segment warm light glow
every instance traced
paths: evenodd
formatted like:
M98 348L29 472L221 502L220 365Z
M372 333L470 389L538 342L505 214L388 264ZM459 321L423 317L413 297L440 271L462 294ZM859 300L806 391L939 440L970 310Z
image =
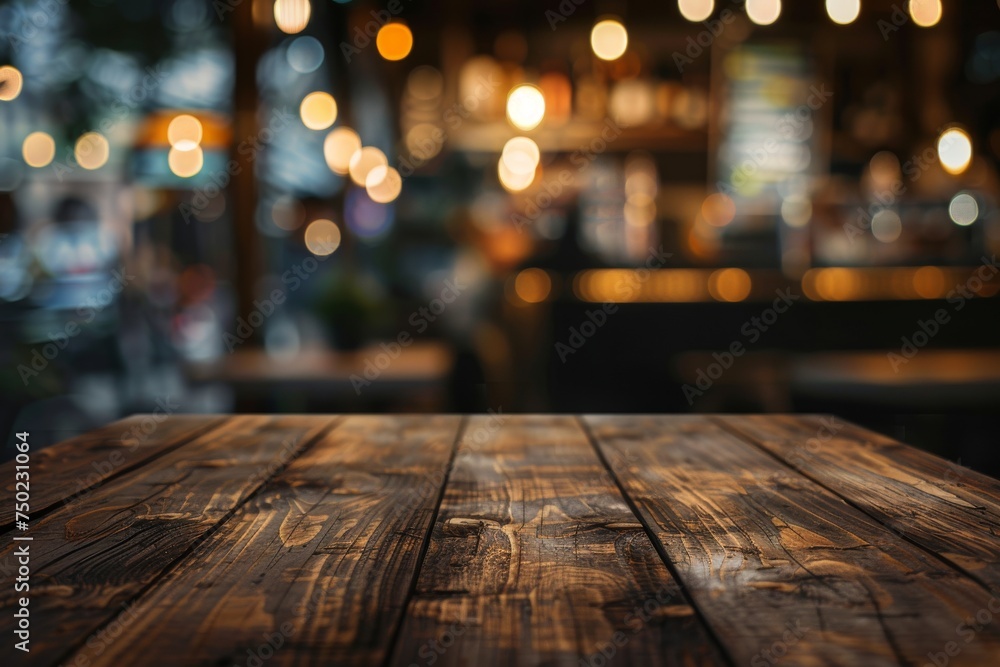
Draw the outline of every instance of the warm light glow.
M960 193L954 196L949 204L949 216L954 223L961 226L967 226L975 222L979 215L979 209L978 204L975 198L969 194L965 193Z
M388 161L384 153L377 148L369 146L357 150L352 156L349 162L349 171L351 179L356 185L364 187L366 182L366 178L371 170L380 165L387 165Z
M308 24L311 14L311 5L310 0L275 0L274 9L274 18L279 29L288 34L295 34L301 32Z
M378 203L386 204L395 200L401 192L402 179L397 169L384 165L378 165L369 171L365 181L365 186L369 198Z
M940 268L933 266L926 266L915 271L912 279L913 287L919 296L926 298L939 298L944 295L946 284L946 278L943 272Z
M25 161L29 166L37 168L44 167L51 163L55 155L56 147L54 139L48 134L44 132L35 132L28 135L25 139L22 146L22 154Z
M203 137L203 128L201 123L196 117L186 114L176 116L170 123L167 132L170 145L182 151L188 151L199 145Z
M545 114L545 102L542 92L537 87L527 84L516 86L509 94L507 100L507 118L514 126L522 130L530 130L538 126Z
M413 34L405 24L397 22L393 22L385 25L380 29L376 37L376 44L378 51L383 58L390 61L396 61L404 59L411 52L413 44Z
M763 26L769 25L775 22L780 15L782 6L780 0L746 0L746 11L748 16L753 23Z
M680 12L685 19L692 22L699 22L708 18L714 10L714 0L678 0L678 7Z
M300 116L304 125L308 128L314 130L323 130L332 126L337 117L338 111L336 101L329 93L318 91L309 94L304 98L300 106Z
M832 21L838 24L843 25L849 24L856 20L860 12L860 0L826 0L826 8L828 15Z
M972 145L968 134L960 128L951 128L942 133L937 143L938 157L943 167L948 173L956 175L965 171L971 162L972 156Z
M921 27L930 27L935 25L940 21L943 11L941 0L910 0L908 9L911 17L915 24Z
M737 268L728 268L713 272L709 278L708 286L710 294L717 300L728 302L741 302L749 296L752 284L750 276L744 270Z
M540 161L540 150L534 141L526 137L514 137L506 143L501 154L501 161L511 173L525 175L534 173Z
M96 170L103 166L109 160L110 148L107 139L102 135L95 132L83 134L77 141L74 150L74 156L78 164L83 168L89 170Z
M714 193L705 198L701 208L701 215L708 224L718 227L723 227L729 224L735 217L736 211L735 204L729 196L723 193Z
M317 219L310 223L304 232L304 242L309 251L318 256L327 256L331 254L339 247L341 240L341 231L335 223L327 219Z
M878 240L884 243L890 243L895 241L900 237L902 230L902 225L899 215L893 211L888 209L883 209L874 215L871 222L871 230L874 237Z
M621 23L615 20L604 20L597 23L592 30L591 37L591 44L593 51L598 58L610 61L618 59L625 53L628 42L628 37L626 29Z
M549 295L551 291L551 278L544 270L536 268L529 268L521 271L517 274L514 284L516 294L522 300L527 303L539 303L545 300Z
M339 127L329 133L324 142L324 155L327 165L333 172L343 175L349 173L351 157L362 148L361 139L355 131L347 127Z
M498 162L498 175L501 185L508 191L513 193L522 191L529 187L534 180L536 172L532 171L525 173L518 173L511 171L502 157Z
M20 71L12 66L7 65L0 67L0 101L11 101L18 97L23 87L23 77Z
M204 165L204 156L202 148L196 145L189 149L182 149L175 146L170 149L168 156L168 164L171 172L180 177L185 178L189 178L199 173Z

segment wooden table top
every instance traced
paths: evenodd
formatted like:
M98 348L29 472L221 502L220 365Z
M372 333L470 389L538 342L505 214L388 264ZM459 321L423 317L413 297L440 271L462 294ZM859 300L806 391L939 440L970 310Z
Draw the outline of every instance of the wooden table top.
M30 592L0 592L3 665L361 665L703 665L767 667L774 665L1000 665L1000 482L829 416L145 416L139 415L31 454L31 521L26 532L13 526L15 462L1 466L5 491L0 569L13 582L24 545L30 550ZM15 649L19 597L30 595L30 655Z

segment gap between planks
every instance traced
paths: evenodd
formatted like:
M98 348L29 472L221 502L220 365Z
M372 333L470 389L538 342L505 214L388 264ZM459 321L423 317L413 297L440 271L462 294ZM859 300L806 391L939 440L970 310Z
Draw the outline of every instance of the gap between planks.
M717 647L720 654L730 667L736 667L737 663L717 634L700 607L689 594L685 580L669 557L659 539L611 466L598 444L595 436L590 427L581 415L574 415L574 419L587 438L598 459L604 467L614 482L636 520L642 525L645 533L670 574L675 580L686 602L694 611L700 623Z
M938 560L948 567L959 572L981 587L987 592L994 595L998 594L997 588L970 570L912 537L906 532L892 525L877 513L866 509L865 505L860 503L829 485L816 476L791 464L783 457L758 441L756 437L750 435L716 415L708 416L710 422L769 456L783 465L844 501L848 505L870 518L891 533ZM837 417L835 418L863 433L866 429L844 419ZM809 419L810 424L815 425L814 418L833 415L803 415L802 418ZM909 448L911 446L904 443L899 443Z
M345 421L345 415L331 416L331 421L295 450L291 456L266 477L262 478L257 487L242 500L231 508L213 525L164 568L144 586L122 604L126 607L133 606L160 583L165 577L175 570L200 546L235 516L237 512L266 488L269 482L282 472L293 462L326 437ZM99 626L77 641L73 642L69 647L53 664L62 665L73 655L84 648L91 637L107 628L119 617L115 615L107 619Z

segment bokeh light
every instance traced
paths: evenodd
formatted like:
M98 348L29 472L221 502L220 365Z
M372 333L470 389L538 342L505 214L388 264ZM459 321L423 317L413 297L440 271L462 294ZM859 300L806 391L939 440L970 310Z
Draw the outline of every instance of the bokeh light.
M708 289L712 297L719 301L732 302L742 301L749 296L752 285L751 279L748 273L742 269L736 268L726 268L714 272L709 276Z
M332 95L321 91L317 91L306 95L300 106L300 116L304 125L308 128L314 130L323 130L329 128L336 120L338 112L337 105Z
M380 165L387 165L388 161L384 153L377 148L369 146L357 150L352 156L349 162L349 173L352 180L357 186L365 187L367 176L371 170Z
M401 192L402 182L401 176L396 169L387 165L379 165L370 170L365 180L365 186L367 194L374 202L384 204L394 201Z
M20 71L16 68L10 65L0 66L0 101L10 101L16 99L19 95L23 86L23 77Z
M509 169L505 161L502 156L498 163L498 177L501 184L507 191L514 193L522 191L528 188L534 180L536 175L534 170L526 173L518 173Z
M182 151L189 151L201 143L203 136L203 128L201 123L196 117L186 114L182 114L177 116L171 120L167 132L170 145Z
M782 7L780 0L746 0L746 11L747 15L753 23L763 26L771 25L779 18Z
M324 142L324 155L327 165L333 172L343 175L349 173L351 157L363 147L358 133L347 127L339 127L329 133Z
M98 132L89 132L78 138L74 148L74 156L77 163L83 168L89 170L96 170L105 165L110 155L110 147L107 139Z
M955 175L962 173L968 168L972 158L972 145L968 134L960 128L951 128L942 133L937 143L938 157L944 169L949 173Z
M902 230L902 225L900 217L896 212L889 209L884 209L879 211L872 217L871 226L871 230L874 237L881 242L886 243L890 243L895 241L900 237Z
M515 292L520 299L527 303L539 303L547 299L551 291L552 284L551 279L544 270L537 268L530 268L519 271L514 282Z
M961 226L969 226L979 218L979 208L978 203L974 197L967 193L959 193L952 198L948 206L949 216L954 223Z
M288 34L296 34L300 32L307 26L311 16L311 5L310 0L275 0L274 9L275 22L280 30Z
M703 21L709 17L714 9L714 0L678 0L678 7L681 14L686 20L693 22L698 22Z
M528 84L523 84L514 88L508 95L506 112L508 120L516 127L522 130L530 130L538 126L544 117L545 111L545 101L541 90L535 86Z
M624 26L618 20L608 19L598 22L593 28L591 34L591 46L594 53L598 58L609 61L618 59L625 53L628 43L628 35Z
M327 256L331 254L339 247L341 240L341 232L339 228L333 221L326 219L316 219L309 224L304 233L304 241L308 250L316 256Z
M860 0L826 0L826 10L828 15L833 22L842 25L849 24L856 20L860 12Z
M30 134L26 137L22 145L22 154L25 161L29 166L36 168L44 167L51 163L55 155L56 147L54 139L47 133L38 131Z
M204 156L202 148L197 145L187 149L183 149L176 146L172 147L168 154L168 165L172 173L183 178L189 178L199 173L203 167L204 163Z
M385 59L391 61L398 61L403 59L411 52L413 44L413 36L408 26L399 22L391 22L383 26L378 32L376 38L376 44L379 54Z
M908 8L910 16L915 24L921 27L930 27L935 25L940 21L943 11L941 0L910 0Z
M718 227L723 227L729 224L735 218L736 212L735 204L729 196L723 193L714 193L707 196L703 202L701 209L701 214L703 218L708 224Z
M540 150L534 141L526 137L516 137L509 140L504 147L501 154L501 161L511 173L523 175L534 174L540 160Z

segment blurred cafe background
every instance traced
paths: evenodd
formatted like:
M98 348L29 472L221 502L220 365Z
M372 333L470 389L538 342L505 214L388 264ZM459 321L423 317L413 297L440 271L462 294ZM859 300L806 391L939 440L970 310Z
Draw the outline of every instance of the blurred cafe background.
M1000 6L993 0L489 0L3 0L0 7L0 419L4 434L29 429L38 443L59 441L132 412L831 412L995 475L1000 473L1000 365L997 252L1000 247Z

